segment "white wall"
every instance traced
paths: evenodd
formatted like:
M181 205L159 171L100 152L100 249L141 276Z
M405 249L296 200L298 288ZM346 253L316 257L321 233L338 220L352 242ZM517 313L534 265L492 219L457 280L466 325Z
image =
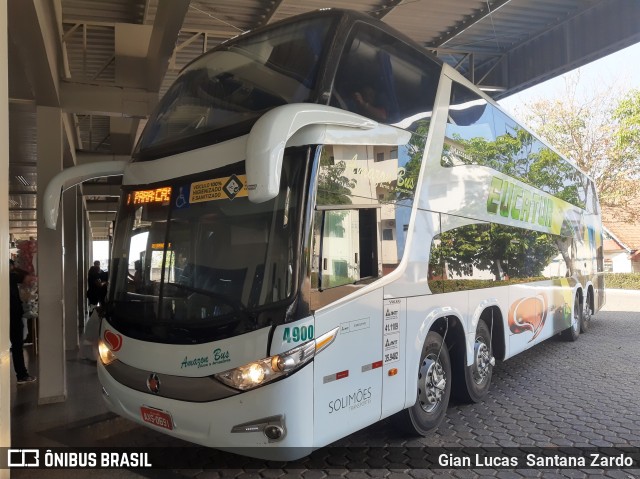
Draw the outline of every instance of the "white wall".
M611 260L613 268L613 273L629 273L633 271L631 261L629 255L625 250L621 252L605 252L604 255L605 260Z

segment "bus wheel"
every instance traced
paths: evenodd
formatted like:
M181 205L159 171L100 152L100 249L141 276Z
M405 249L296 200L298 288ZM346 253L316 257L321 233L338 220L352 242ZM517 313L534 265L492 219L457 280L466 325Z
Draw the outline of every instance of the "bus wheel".
M480 321L477 326L474 347L474 361L471 366L467 366L464 361L460 361L456 373L453 378L453 391L456 399L465 402L480 402L487 394L490 388L491 383L493 366L495 365L495 359L491 353L491 333L487 325L484 321Z
M441 335L431 330L428 334L423 346L417 380L417 399L413 406L400 412L393 417L394 424L406 432L425 436L441 423L446 413L451 390L451 364L448 350Z
M582 318L582 309L578 295L576 295L574 302L573 314L571 320L571 325L566 329L559 334L562 340L572 342L577 340L579 335L581 326Z
M587 300L585 302L581 320L580 327L581 333L587 332L589 328L592 315L592 311L591 306L592 301L591 292L589 292L587 296Z

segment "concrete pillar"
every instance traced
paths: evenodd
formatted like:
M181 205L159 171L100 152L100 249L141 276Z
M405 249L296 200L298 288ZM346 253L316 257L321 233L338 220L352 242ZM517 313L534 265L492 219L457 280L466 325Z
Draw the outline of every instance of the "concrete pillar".
M63 256L61 219L58 219L58 227L55 231L45 227L43 215L39 214L37 223L38 228L38 282L39 304L39 404L59 402L66 400L66 384L63 294ZM63 124L60 108L38 106L36 115L37 119L37 162L38 187L37 201L41 208L45 187L53 176L63 169Z
M82 316L83 322L86 314L85 308L86 300L85 301L86 287L86 274L84 266L85 262L85 245L84 210L84 204L79 190L76 199L76 232L77 254L76 270L77 306L78 313Z
M9 251L8 190L9 154L8 116L8 65L7 34L7 1L0 1L0 179L0 241L0 302L0 447L7 447L11 446L10 403L10 382L11 368L10 364L9 319L9 272L7 252ZM0 470L0 479L9 478L9 470Z
M77 297L79 293L78 289L77 244L77 222L76 217L77 187L73 187L63 193L62 208L62 212L64 264L64 307L65 329L65 344L66 350L74 350L78 347L79 341L78 328L79 330L79 314Z
M84 265L85 307L88 311L86 299L86 290L88 289L87 276L88 270L93 263L92 234L88 217L86 210L83 210L84 236Z

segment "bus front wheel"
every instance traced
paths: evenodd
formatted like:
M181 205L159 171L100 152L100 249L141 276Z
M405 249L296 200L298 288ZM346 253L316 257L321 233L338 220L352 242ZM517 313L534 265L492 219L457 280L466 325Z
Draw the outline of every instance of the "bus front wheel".
M423 347L417 377L417 396L415 404L409 408L399 412L393 418L396 426L408 433L425 436L439 425L445 417L451 391L451 364L448 350L441 335L431 330L427 335Z

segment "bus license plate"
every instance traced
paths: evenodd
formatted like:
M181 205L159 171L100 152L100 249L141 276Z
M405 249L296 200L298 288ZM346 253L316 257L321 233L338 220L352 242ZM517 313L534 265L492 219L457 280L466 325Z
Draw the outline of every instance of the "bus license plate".
M141 416L144 421L153 425L164 428L169 430L173 430L173 425L172 418L170 414L161 410L156 409L144 406L141 406Z

